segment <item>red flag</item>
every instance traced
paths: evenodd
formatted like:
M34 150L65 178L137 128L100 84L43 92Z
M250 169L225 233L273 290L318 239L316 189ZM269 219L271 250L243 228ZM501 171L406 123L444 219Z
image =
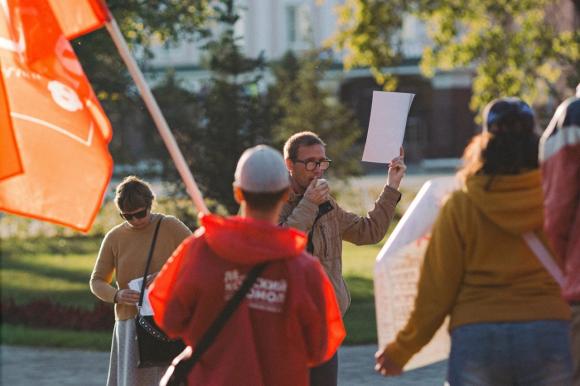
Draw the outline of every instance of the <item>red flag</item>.
M7 0L7 8L0 7L0 59L10 110L10 115L24 170L23 174L0 181L0 210L64 225L83 231L89 230L100 207L112 170L112 161L107 149L112 133L110 124L91 88L69 42L65 37L47 0Z
M0 180L22 173L22 167L18 150L13 131L11 120L9 114L9 109L5 93L2 77L0 77Z
M108 12L104 3L100 0L48 0L52 8L62 30L66 38L70 40L82 35L93 31L103 26L108 19Z

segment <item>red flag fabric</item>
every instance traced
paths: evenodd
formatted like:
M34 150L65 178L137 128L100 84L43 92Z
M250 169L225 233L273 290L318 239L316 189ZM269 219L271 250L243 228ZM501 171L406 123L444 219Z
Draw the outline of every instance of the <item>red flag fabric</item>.
M6 0L7 7L0 7L0 61L10 109L10 115L24 170L23 174L0 181L0 210L24 216L66 225L81 231L88 231L101 205L112 171L112 160L107 148L112 135L111 126L91 88L87 79L47 0Z
M0 77L0 180L22 173L22 166L16 142L13 131L11 120L9 114L9 109L5 93L2 77Z
M66 38L70 40L82 35L93 31L103 26L108 19L108 12L103 1L99 0L48 0L63 32Z

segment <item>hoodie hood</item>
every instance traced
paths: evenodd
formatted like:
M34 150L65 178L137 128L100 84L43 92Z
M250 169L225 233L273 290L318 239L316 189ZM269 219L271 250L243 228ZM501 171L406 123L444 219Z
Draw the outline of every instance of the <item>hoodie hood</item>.
M307 241L306 234L292 228L285 228L263 221L235 216L227 218L215 215L204 215L201 219L201 224L205 229L204 236L210 248L220 257L237 264L255 264L268 261L291 258L299 255L304 251Z
M479 210L492 222L507 232L520 235L526 232L541 229L543 225L543 195L541 183L541 175L539 169L530 172L514 175L498 175L493 177L486 175L478 175L469 177L463 190ZM490 184L490 177L493 179Z

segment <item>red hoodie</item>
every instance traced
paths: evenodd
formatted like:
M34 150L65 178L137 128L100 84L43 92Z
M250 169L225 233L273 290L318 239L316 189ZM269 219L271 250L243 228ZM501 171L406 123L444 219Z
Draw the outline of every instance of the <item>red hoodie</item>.
M542 139L540 150L541 167L543 178L545 217L544 229L558 255L563 259L565 267L565 283L562 290L564 298L571 302L580 302L580 126L569 126L546 133Z
M262 262L270 262L210 348L205 353L188 377L189 385L293 386L309 384L309 368L332 358L346 334L332 287L319 262L305 252L306 238L303 233L293 229L283 228L261 221L238 217L224 218L212 215L202 217L203 227L181 244L163 268L151 289L149 297L155 313L155 320L168 335L181 338L195 349L195 344L223 308L226 302L240 286L247 272L255 265Z

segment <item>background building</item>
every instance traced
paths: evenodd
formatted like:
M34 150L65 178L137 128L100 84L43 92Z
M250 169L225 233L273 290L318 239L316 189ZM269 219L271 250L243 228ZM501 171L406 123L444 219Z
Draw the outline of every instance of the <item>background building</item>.
M421 75L418 65L423 47L429 43L424 25L415 18L408 16L401 31L402 49L405 58L400 66L387 70L399 76L398 91L416 93L409 117L405 139L408 162L419 162L425 159L459 157L465 145L477 129L473 121L474 117L468 106L471 95L472 72L468 69L453 72L437 73L431 80ZM336 30L337 18L333 8L343 1L335 0L318 1L314 0L240 0L241 18L236 27L240 38L240 45L247 56L255 57L261 54L268 60L276 60L289 50L299 53L305 50L322 47ZM368 69L357 69L346 72L342 69L340 52L334 54L336 63L328 73L325 84L340 100L353 109L363 128L368 127L373 90L380 90ZM187 88L199 90L209 75L201 66L203 58L196 42L183 42L173 47L154 46L155 58L148 62L147 73L151 80L155 81L157 75L172 69Z

